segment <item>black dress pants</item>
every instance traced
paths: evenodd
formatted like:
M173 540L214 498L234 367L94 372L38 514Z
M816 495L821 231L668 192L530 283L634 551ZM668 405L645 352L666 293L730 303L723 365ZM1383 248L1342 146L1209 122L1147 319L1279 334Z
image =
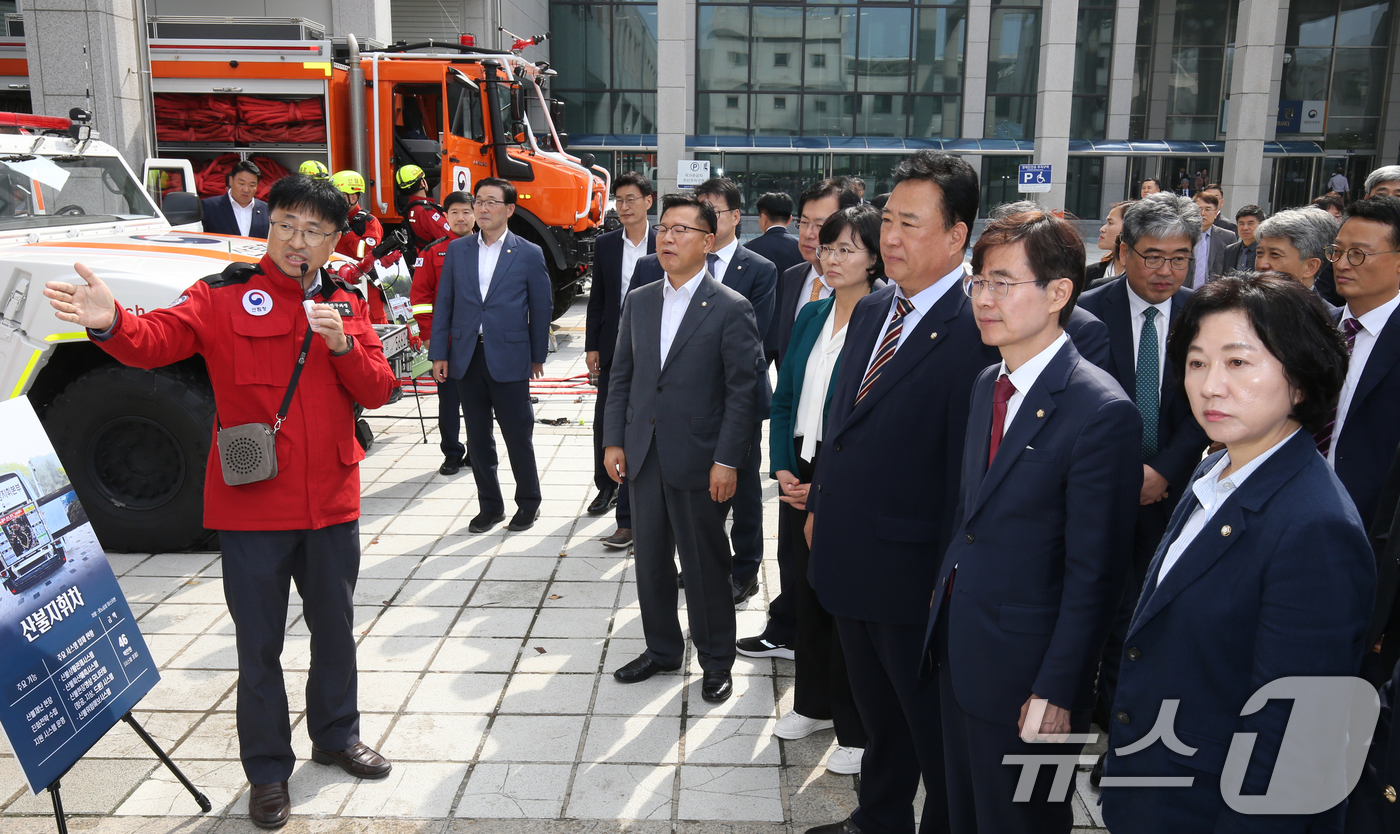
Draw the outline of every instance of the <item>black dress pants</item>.
M593 435L595 466L595 487L600 491L613 487L618 487L618 498L616 508L616 520L619 528L631 528L630 500L625 476L620 486L610 478L603 464L604 455L603 436L608 387L610 380L610 366L600 368L597 389Z
M438 408L438 418L440 437L440 448L446 460L463 460L466 454L466 448L460 440L460 430L463 422L461 401L457 383L454 379L441 383L436 383Z
M360 560L358 520L315 530L261 531L220 531L225 599L235 626L239 671L236 709L241 761L250 784L263 784L287 781L294 767L288 702L280 659L285 637L290 586L294 581L303 604L303 613L311 635L310 671L306 690L307 730L315 747L338 752L359 741L356 647L353 625L353 598Z
M497 473L498 458L492 423L493 410L505 442L516 484L515 499L518 509L528 512L538 509L541 502L541 492L532 440L534 418L529 393L529 380L498 382L490 376L485 356L486 346L478 336L478 342L463 377L458 381L462 405L466 418L468 450L477 487L480 513L505 513L505 506Z

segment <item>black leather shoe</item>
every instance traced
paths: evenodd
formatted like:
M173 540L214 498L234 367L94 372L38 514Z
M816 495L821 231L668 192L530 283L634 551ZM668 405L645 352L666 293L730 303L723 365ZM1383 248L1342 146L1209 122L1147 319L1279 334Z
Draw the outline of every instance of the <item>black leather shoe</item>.
M1095 788L1099 788L1103 773L1106 756L1106 753L1100 754L1096 762L1091 770L1089 779L1091 783Z
M600 515L605 513L617 505L617 487L607 487L600 491L593 501L587 508L587 513L591 515Z
M705 672L702 677L702 686L701 691L702 697L706 702L719 703L728 699L732 693L732 682L731 673L727 671L717 671L715 672Z
M643 681L660 672L677 671L681 666L666 666L656 662L646 655L643 655L613 672L614 679L621 683L635 683Z
M363 743L358 741L344 750L335 752L323 750L313 746L312 751L312 760L319 764L334 765L338 766L350 775L365 779L383 779L391 772L392 764L377 752Z
M458 459L446 458L438 470L439 474L446 476L454 475L462 469L463 461Z
M733 598L734 604L737 606L757 593L759 585L757 576L750 578L746 583L742 583L732 580Z
M863 834L860 830L849 817L841 822L822 825L807 829L805 834Z
M678 589L685 589L685 582L683 572L678 572L677 579Z
M265 829L275 829L283 827L288 819L291 806L287 781L252 786L249 797L249 812L251 820L257 827Z
M472 519L468 527L469 533L483 533L488 531L497 524L505 520L506 517L504 513L494 513L482 512Z
M533 526L540 515L539 509L527 511L528 510L519 510L512 518L508 526L508 530L513 531L522 531L530 529Z

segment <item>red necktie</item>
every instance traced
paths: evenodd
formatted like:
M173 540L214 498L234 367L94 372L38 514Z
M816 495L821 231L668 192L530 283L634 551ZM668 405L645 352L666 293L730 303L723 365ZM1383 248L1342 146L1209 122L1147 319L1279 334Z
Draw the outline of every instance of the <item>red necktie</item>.
M994 459L1004 432L1004 426L1007 410L1007 402L1016 391L1007 374L1001 374L995 385L993 400L993 420L990 438L990 444L988 462L988 469Z

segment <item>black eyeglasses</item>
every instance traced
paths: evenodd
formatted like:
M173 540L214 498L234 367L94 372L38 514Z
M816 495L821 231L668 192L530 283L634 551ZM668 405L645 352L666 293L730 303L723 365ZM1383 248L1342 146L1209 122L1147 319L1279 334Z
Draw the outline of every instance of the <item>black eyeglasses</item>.
M1343 250L1335 244L1328 244L1323 251L1324 256L1330 263L1337 263L1344 253L1349 263L1354 266L1361 266L1365 261L1367 257L1400 252L1400 249L1369 253L1355 247Z
M1144 255L1131 246L1129 248L1142 259L1146 267L1153 270L1158 269L1165 263L1169 261L1172 269L1179 271L1186 270L1190 262L1190 257L1186 256L1178 256L1169 258L1157 255Z
M279 221L271 224L272 230L277 239L284 241L290 241L300 232L306 244L312 247L321 245L331 234L312 229L299 229L286 222Z
M652 227L658 236L664 235L670 232L678 235L682 235L691 232L698 232L704 234L711 234L708 230L686 226L679 224L669 226L657 224Z

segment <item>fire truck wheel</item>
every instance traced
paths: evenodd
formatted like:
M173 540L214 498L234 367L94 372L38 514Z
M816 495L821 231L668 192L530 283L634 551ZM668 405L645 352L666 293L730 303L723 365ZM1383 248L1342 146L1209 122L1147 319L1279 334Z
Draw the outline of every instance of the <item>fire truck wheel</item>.
M556 320L568 311L576 299L579 291L579 282L571 281L565 286L560 286L560 281L557 275L553 275L554 280L553 299L553 305L551 321ZM557 272L555 269L550 272Z
M88 372L71 382L57 397L45 414L44 425L104 548L120 552L164 552L190 550L209 546L215 535L202 526L203 484L215 414L214 399L206 378L187 369L163 368L152 371L120 366L103 366Z

